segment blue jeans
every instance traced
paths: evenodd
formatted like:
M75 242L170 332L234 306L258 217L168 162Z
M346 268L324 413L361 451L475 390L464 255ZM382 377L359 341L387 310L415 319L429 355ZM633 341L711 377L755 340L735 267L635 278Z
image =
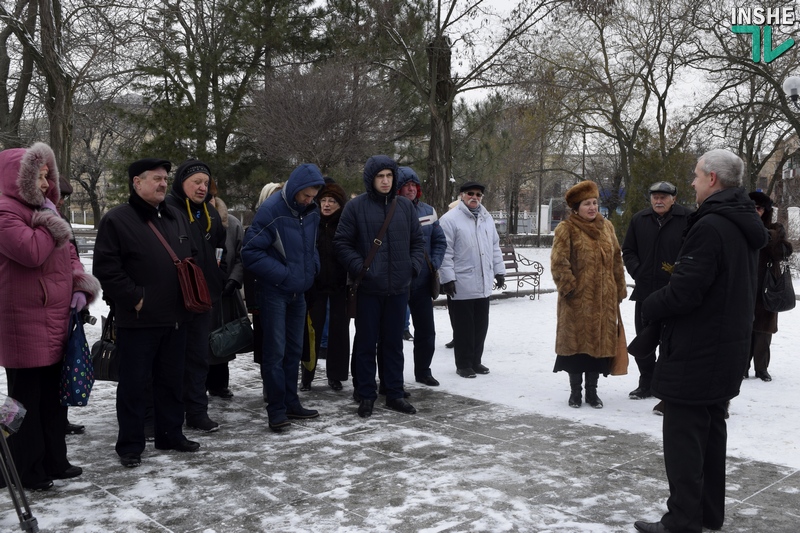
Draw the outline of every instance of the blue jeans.
M297 390L299 368L302 352L304 327L306 316L306 303L303 293L293 294L263 289L259 294L259 311L263 334L261 372L267 396L267 410L269 421L274 424L286 420L287 407L294 408L300 405Z

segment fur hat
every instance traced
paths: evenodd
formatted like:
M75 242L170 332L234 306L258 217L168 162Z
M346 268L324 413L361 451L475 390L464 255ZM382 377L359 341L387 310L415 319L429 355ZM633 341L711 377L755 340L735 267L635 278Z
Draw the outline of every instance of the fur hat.
M773 211L773 200L766 194L760 191L753 191L748 194L749 198L753 200L756 206L762 207L764 211L761 216L763 222L768 225L772 223Z
M572 187L565 193L566 204L571 207L582 202L587 199L592 198L599 198L599 193L597 185L592 181L586 180L580 182Z
M326 184L319 192L316 197L316 203L319 204L320 200L325 197L331 197L338 203L341 208L343 208L347 200L347 196L344 190L340 185L331 182Z

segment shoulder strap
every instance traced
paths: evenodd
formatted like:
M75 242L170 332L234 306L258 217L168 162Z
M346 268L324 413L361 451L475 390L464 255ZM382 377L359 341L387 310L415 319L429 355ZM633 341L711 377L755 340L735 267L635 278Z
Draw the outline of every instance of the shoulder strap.
M148 225L168 252L170 256L174 263L179 263L180 261L174 252L161 233L155 226L151 221L147 221Z
M362 268L354 283L356 287L360 284L376 254L378 249L382 244L382 240L384 237L395 210L397 202L397 197L395 196L391 204L390 208L380 229L375 239L362 266Z

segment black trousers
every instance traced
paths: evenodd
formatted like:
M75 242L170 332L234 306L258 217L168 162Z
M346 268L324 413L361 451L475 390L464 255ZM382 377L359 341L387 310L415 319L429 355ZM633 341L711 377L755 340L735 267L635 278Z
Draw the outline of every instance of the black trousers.
M358 298L356 324L356 335L354 341L354 383L361 398L374 401L377 397L377 385L375 379L377 367L377 345L379 338L382 344L383 362L383 374L381 378L385 385L387 400L395 399L404 397L403 379L404 359L402 335L408 298L408 293L388 296L369 295L359 291Z
M468 368L473 368L481 363L485 339L488 331L489 317L489 298L462 300L456 300L448 297L448 308L453 328L455 360L457 369Z
M703 528L718 529L722 527L724 519L725 475L727 432L725 417L725 402L709 405L685 405L664 401L663 436L664 458L670 493L667 503L668 512L660 520L666 528L675 533L701 533Z
M326 360L326 370L328 379L347 382L350 368L350 320L347 316L347 290L344 286L340 291L333 293L318 293L312 303L308 313L315 332L315 353L319 354L326 315L328 316L328 342ZM315 373L306 371L304 367L304 381L309 377L308 381L312 380ZM309 342L307 335L303 342Z
M634 358L640 373L639 383L639 387L649 389L651 385L656 363L656 355L655 350L645 357L641 358ZM644 328L641 313L642 301L635 301L635 330L638 335Z
M206 392L206 381L209 369L209 335L211 331L211 311L200 314L195 314L185 327L186 331L183 394L183 399L187 422L201 421L208 416L208 396Z
M770 359L770 349L772 334L765 332L753 331L751 335L751 342L750 359L754 364L754 370L757 372L764 372L768 370ZM750 362L748 362L748 371L750 367Z
M19 430L8 438L8 444L16 467L23 485L30 485L45 481L69 468L65 435L67 408L60 405L58 394L62 364L61 362L45 367L20 369L6 368L8 396L20 402L27 411Z
M117 390L116 408L119 427L116 450L120 456L130 453L141 454L145 447L144 423L147 385L152 382L152 402L154 413L155 445L167 447L175 445L183 439L182 429L184 413L183 395L184 361L186 331L183 326L177 329L173 326L152 328L117 328L117 348L120 361L120 374Z

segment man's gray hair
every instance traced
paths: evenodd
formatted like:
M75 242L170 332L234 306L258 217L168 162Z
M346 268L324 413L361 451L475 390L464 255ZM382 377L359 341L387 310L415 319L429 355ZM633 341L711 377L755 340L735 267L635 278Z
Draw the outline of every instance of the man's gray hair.
M741 158L729 150L723 149L714 149L703 154L700 159L702 163L702 170L707 174L713 172L717 175L723 188L740 187L742 183L744 171L744 163Z

